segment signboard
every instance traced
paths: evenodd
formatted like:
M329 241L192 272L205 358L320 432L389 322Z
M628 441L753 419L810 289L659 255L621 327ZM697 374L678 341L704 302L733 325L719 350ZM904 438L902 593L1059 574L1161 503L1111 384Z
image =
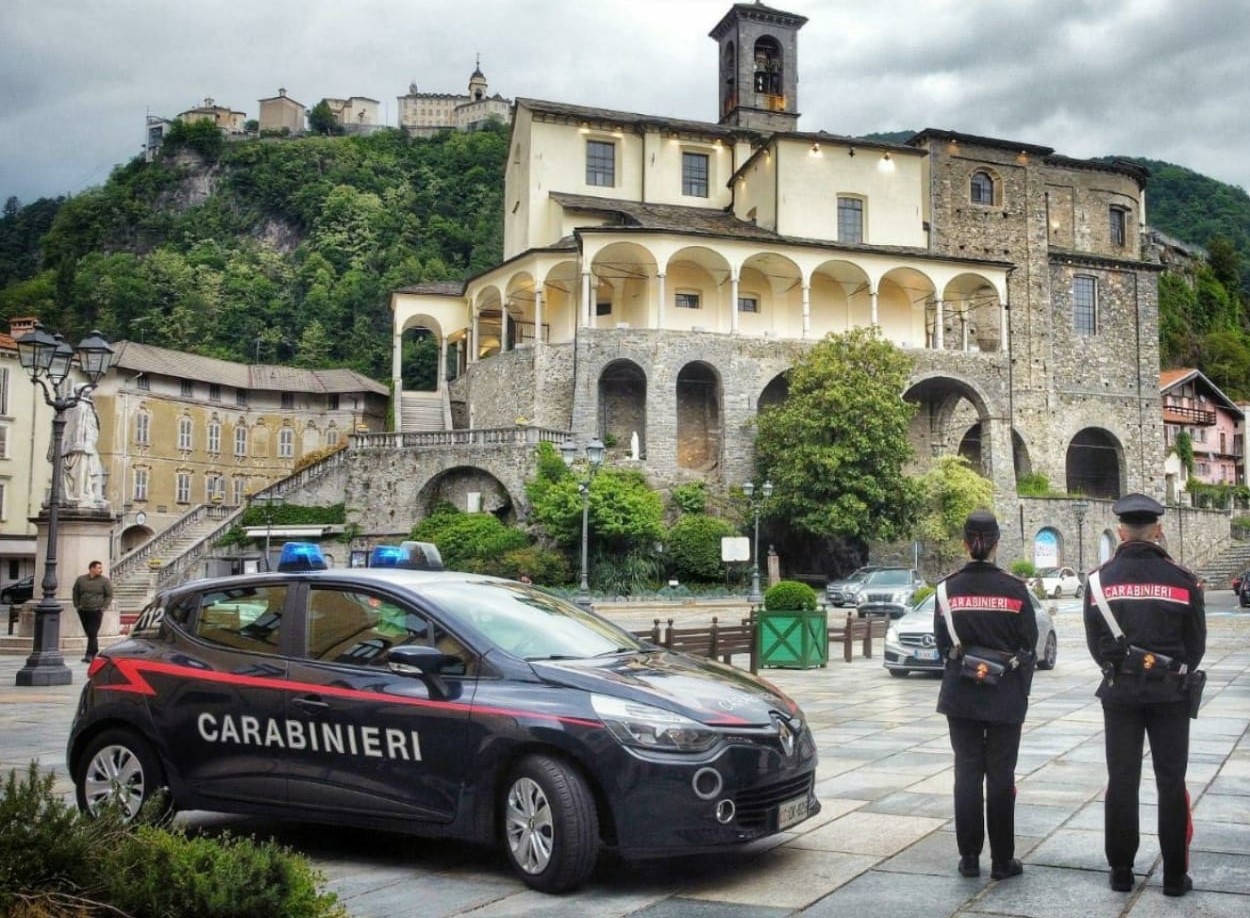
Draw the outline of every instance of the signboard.
M1039 569L1059 566L1059 547L1058 536L1055 530L1050 528L1044 528L1038 532L1034 538L1033 559L1035 568Z
M721 542L722 546L721 559L725 562L746 562L751 560L750 539L744 535L737 537L722 537Z

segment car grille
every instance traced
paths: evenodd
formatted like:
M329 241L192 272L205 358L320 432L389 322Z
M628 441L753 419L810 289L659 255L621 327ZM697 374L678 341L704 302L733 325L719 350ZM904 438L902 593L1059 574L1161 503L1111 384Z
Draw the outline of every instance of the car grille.
M932 634L916 633L899 633L898 640L901 645L912 647L931 647L936 646Z
M866 593L862 598L862 602L868 602L892 604L897 604L896 592L881 592L879 593Z
M770 812L780 803L809 792L814 778L812 772L786 781L743 791L736 795L734 802L736 807L736 821L741 827L749 829L767 829Z

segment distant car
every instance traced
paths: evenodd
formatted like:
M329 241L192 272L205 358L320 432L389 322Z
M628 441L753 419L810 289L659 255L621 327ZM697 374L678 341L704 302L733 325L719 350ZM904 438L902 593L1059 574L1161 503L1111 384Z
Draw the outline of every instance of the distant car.
M926 585L924 580L916 570L904 568L882 568L870 573L855 592L853 600L860 618L870 615L886 615L892 618L899 618L907 614L913 603L915 592Z
M880 569L880 565L866 565L857 569L845 577L828 582L826 586L826 594L828 602L832 605L838 607L854 603L855 592L869 574Z
M1250 606L1250 576L1243 574L1237 589L1238 601L1239 607L1245 607Z
M913 671L943 671L944 664L937 649L934 631L935 598L933 593L918 603L910 613L891 623L885 639L884 666L893 676L902 677ZM1036 649L1038 669L1049 670L1055 666L1057 655L1057 638L1053 621L1038 599L1030 595L1038 630L1038 638Z
M1081 597L1083 586L1082 580L1075 570L1069 567L1039 568L1031 582L1035 587L1040 584L1045 595L1057 599L1066 596Z
M1233 591L1240 594L1242 586L1247 582L1247 575L1250 575L1250 571L1243 571L1243 572L1233 577L1231 582Z
M34 576L30 575L14 582L0 590L0 604L15 605L29 601L33 598L34 590Z

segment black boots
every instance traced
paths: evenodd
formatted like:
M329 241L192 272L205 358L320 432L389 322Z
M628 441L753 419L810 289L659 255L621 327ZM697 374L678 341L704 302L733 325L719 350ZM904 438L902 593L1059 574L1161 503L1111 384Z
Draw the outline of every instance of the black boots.
M995 880L1000 880L1020 875L1023 871L1023 866L1020 860L1016 859L1012 859L1008 861L992 864L991 878Z
M980 877L979 858L974 855L965 855L960 858L958 870L961 876L966 877Z

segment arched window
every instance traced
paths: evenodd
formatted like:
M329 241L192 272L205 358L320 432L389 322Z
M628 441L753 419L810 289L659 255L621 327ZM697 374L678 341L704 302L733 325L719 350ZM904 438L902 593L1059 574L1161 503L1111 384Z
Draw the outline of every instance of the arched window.
M779 43L773 38L766 36L756 41L754 49L754 88L756 92L779 96L783 94L783 70L782 53Z
M973 204L993 205L995 201L995 185L993 177L984 170L973 173L970 184L970 199Z

